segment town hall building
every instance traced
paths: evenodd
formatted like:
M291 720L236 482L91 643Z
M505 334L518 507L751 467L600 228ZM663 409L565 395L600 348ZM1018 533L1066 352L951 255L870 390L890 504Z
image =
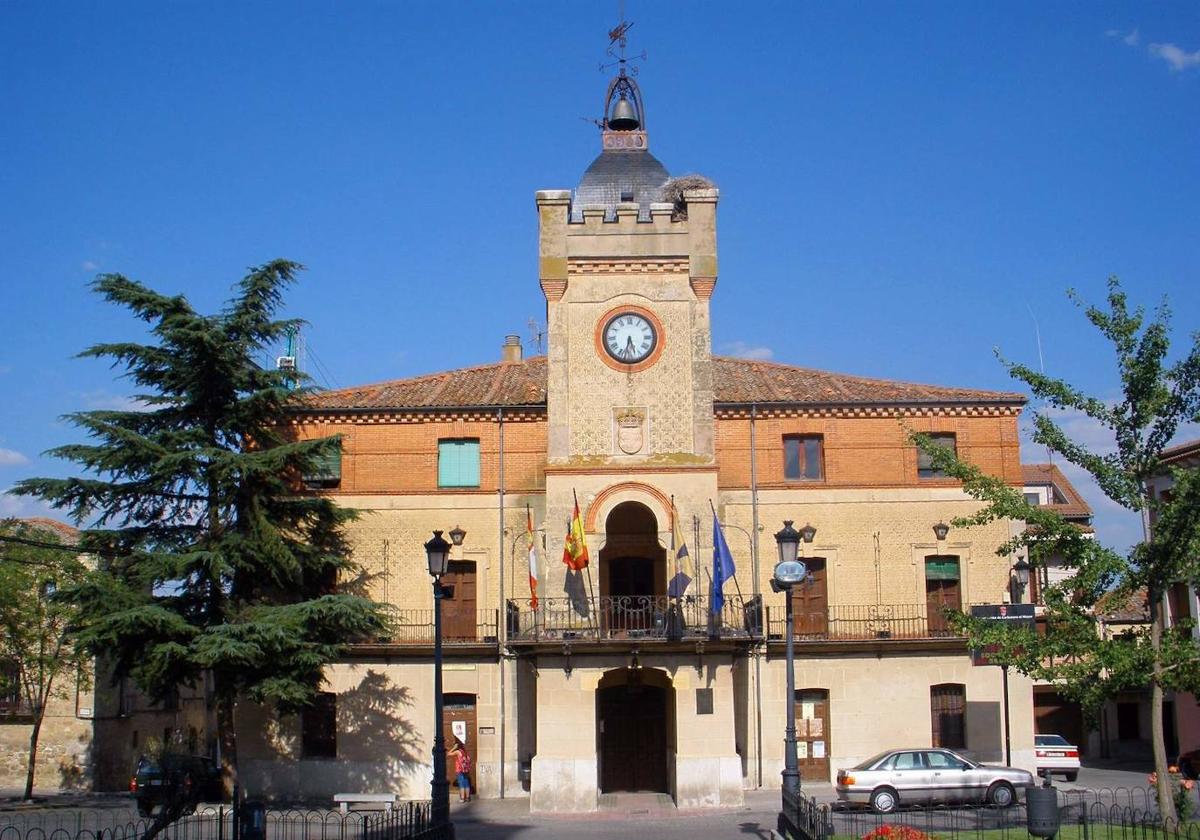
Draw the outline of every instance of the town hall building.
M339 584L392 605L396 624L389 637L356 646L327 671L324 693L303 715L278 719L245 701L238 708L240 778L252 797L331 798L335 792L388 790L411 799L428 797L431 769L433 597L423 546L436 529L454 540L444 606L446 737L460 737L473 757L476 791L483 797L526 797L536 812L595 811L609 792L646 791L668 794L680 808L741 805L745 789L779 786L787 704L795 704L803 779L830 781L837 770L891 747L948 746L985 761L1003 761L1003 693L999 668L975 666L945 610L1009 601L1012 560L996 553L1018 524L942 528L979 507L909 442L910 430L925 432L984 470L1022 486L1017 420L1025 399L1020 394L889 381L712 354L722 295L739 294L719 283L718 188L697 177L674 180L651 151L641 90L623 68L609 86L598 154L573 188L535 192L539 272L527 289L545 298L549 349L529 358L512 336L491 364L317 393L291 418L298 437L341 436L341 460L306 480L311 488L363 513L349 528L361 574ZM785 598L768 586L777 554L774 535L786 521L805 531L801 549L810 577L795 590L796 693L787 697L784 656ZM1033 769L1032 686L1014 673L1008 699L1013 764ZM714 518L737 565L716 609L712 589ZM589 560L578 572L563 563L564 541L577 504ZM530 521L538 604L530 586Z

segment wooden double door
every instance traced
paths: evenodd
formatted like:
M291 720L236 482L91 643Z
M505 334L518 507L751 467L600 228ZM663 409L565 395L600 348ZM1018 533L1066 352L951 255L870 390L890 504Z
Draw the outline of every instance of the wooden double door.
M669 792L667 758L668 740L667 689L657 686L632 683L601 688L597 693L600 786L602 793L644 791Z
M449 640L477 640L477 625L476 563L468 561L453 561L449 563L447 574L442 577L442 630L443 638Z
M807 689L795 691L795 713L797 734L798 762L801 778L806 781L830 782L830 707L828 691L820 689Z
M795 636L824 638L828 635L828 594L825 558L806 558L802 561L807 565L808 576L804 583L791 587Z

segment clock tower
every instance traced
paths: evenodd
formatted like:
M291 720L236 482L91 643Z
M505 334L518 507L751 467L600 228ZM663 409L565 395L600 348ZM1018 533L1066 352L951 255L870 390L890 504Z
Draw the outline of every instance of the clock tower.
M718 191L699 177L673 182L664 166L650 153L644 105L639 87L623 67L606 92L601 131L602 150L574 190L549 190L536 193L539 221L539 275L548 310L548 460L550 466L584 465L638 468L712 465L714 452L713 393L709 301L717 279L715 220Z

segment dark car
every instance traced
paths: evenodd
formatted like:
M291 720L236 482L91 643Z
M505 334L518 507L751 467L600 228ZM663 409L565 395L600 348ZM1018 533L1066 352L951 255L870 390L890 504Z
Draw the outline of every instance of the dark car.
M130 791L135 797L139 814L149 816L157 806L170 802L180 802L186 812L191 812L200 801L222 801L223 791L221 772L216 762L206 757L178 754L168 754L158 758L140 757L130 784Z

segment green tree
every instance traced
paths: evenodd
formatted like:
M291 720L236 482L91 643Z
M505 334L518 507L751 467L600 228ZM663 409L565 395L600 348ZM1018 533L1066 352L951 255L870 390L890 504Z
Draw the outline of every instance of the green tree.
M20 698L21 704L28 712L31 726L24 799L32 798L40 733L48 705L52 700L69 698L77 679L88 679L88 657L74 643L71 631L79 613L76 605L56 595L59 588L75 586L82 581L87 569L71 547L62 544L58 535L48 529L17 520L0 521L0 662L7 666L0 676L0 693Z
M236 778L235 700L244 696L288 713L308 704L321 683L323 667L338 657L348 643L382 634L385 608L359 595L330 591L329 582L354 569L343 526L355 513L304 489L300 479L341 450L337 437L300 441L287 434L287 411L306 391L292 388L291 373L260 367L255 361L299 322L275 318L283 293L302 266L280 259L250 270L225 308L215 315L200 315L183 296L166 296L117 274L101 275L93 285L100 295L148 323L153 342L99 344L80 355L112 360L139 389L144 410L88 411L68 416L92 441L55 448L50 453L82 466L86 475L65 479L40 478L21 481L15 492L41 498L94 525L81 532L81 545L106 559L99 572L71 593L81 608L80 641L154 698L164 699L179 685L198 685L207 672L212 676L217 732L227 784Z
M1106 308L1085 305L1073 291L1070 295L1114 349L1122 397L1113 403L1087 394L1065 382L1020 364L1005 363L1011 375L1025 383L1048 408L1082 413L1112 434L1116 450L1099 454L1072 440L1045 409L1033 413L1034 440L1090 473L1110 500L1142 516L1144 539L1125 554L1104 546L1053 511L1027 504L1020 490L965 463L921 433L911 436L943 470L962 481L965 492L985 503L977 514L954 521L957 528L983 524L999 519L1026 521L1026 529L998 550L1005 557L1025 549L1034 567L1058 557L1067 577L1043 592L1048 611L1045 634L997 627L959 615L972 647L993 646L995 661L1003 661L1034 678L1053 681L1067 695L1079 701L1093 721L1102 703L1122 690L1151 687L1152 743L1160 811L1166 819L1177 820L1163 732L1162 707L1164 690L1200 691L1200 653L1192 640L1190 621L1164 627L1164 600L1172 583L1200 583L1200 477L1195 470L1172 470L1175 483L1170 499L1151 497L1148 480L1166 471L1160 455L1184 423L1200 421L1200 335L1193 335L1185 355L1170 359L1170 313L1164 302L1148 320L1142 307L1131 310L1117 278L1110 278ZM1145 592L1149 613L1145 629L1104 639L1096 632L1095 611L1101 600L1127 597Z

